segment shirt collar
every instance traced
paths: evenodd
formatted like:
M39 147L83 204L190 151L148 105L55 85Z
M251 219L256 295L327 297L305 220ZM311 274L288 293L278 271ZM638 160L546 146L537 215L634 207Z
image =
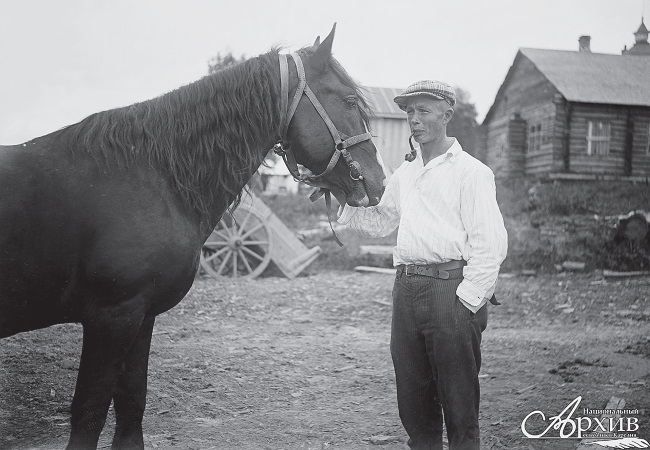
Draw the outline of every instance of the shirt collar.
M457 160L458 155L462 152L462 148L456 138L454 138L454 142L445 153L431 160L426 166L434 166L444 163L448 157L450 162L453 163ZM418 152L418 157L422 160L421 152Z

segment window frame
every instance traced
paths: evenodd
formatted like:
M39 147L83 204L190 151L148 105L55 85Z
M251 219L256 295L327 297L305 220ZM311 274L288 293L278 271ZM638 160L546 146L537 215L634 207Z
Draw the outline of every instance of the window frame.
M527 152L530 153L540 153L541 151L543 140L543 132L542 121L533 124L528 127Z
M587 134L586 138L587 144L587 156L609 156L611 141L611 122L602 120L588 120L587 125ZM603 134L594 134L594 131L601 131Z

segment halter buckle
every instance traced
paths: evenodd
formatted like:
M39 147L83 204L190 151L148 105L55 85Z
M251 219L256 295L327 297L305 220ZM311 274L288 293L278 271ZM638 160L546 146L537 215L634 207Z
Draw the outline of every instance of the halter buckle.
M273 147L273 152L279 156L283 156L286 155L286 154L282 141L278 141Z
M352 161L348 163L348 166L350 170L350 176L352 180L357 181L361 181L364 179L360 172L360 164L356 161Z

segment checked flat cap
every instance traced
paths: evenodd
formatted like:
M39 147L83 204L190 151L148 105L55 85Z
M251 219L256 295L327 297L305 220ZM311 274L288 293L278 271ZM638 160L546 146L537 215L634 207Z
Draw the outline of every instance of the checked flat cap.
M411 85L406 89L401 94L394 98L394 102L403 110L405 109L407 99L411 97L422 96L429 96L437 99L444 100L451 106L454 106L456 102L456 93L454 88L447 84L439 81L426 80L422 80Z

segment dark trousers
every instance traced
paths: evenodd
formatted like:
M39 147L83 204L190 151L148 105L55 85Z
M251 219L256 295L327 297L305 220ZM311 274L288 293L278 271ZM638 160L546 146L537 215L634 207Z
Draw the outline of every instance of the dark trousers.
M395 369L399 414L403 425L409 436L408 445L414 449L429 449L442 450L443 417L451 450L474 450L480 448L478 415L479 411L480 389L478 377L481 363L480 345L482 333L487 324L487 304L474 314L457 299L456 290L462 279L462 269L451 270L447 280L417 275L408 276L398 268L393 291L393 311L391 341L391 352Z

